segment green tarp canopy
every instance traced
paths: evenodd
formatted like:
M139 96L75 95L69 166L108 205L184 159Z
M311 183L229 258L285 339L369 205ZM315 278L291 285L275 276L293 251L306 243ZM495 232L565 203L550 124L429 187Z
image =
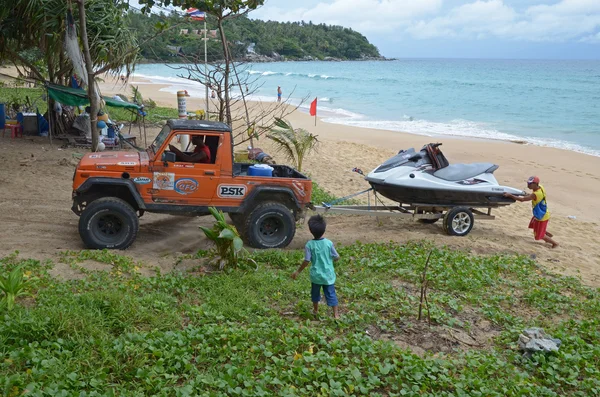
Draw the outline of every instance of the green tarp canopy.
M56 101L64 105L73 106L86 106L90 103L87 96L87 92L82 89L79 89L51 84L47 84L47 88L49 96ZM108 97L102 97L107 106L124 108L138 110L139 106L133 103L118 100Z

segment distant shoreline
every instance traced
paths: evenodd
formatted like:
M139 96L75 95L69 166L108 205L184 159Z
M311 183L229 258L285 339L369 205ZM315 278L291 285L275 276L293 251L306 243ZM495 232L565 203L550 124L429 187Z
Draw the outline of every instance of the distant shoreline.
M236 60L235 62L246 63L265 63L288 62L355 62L378 61L382 61L382 62L399 60L399 58L388 58L384 57L374 58L375 57L352 59L344 59L329 57L325 57L327 58L321 59L314 58L312 59L303 58L299 59L278 59L274 58L264 59L254 59L248 58L240 60ZM185 62L183 58L179 57L173 57L173 60L160 60L142 59L136 63L145 65L152 64L194 64L194 62ZM209 61L208 64L218 64L224 61L222 60L218 61ZM199 62L202 64L205 62Z

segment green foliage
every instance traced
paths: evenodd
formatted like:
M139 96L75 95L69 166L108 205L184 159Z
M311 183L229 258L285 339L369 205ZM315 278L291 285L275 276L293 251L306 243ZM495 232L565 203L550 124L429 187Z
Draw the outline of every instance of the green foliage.
M6 112L10 112L13 108L18 107L22 111L28 111L35 112L37 110L43 115L47 109L47 103L41 99L44 94L44 90L40 88L7 87L0 87L0 103L6 103Z
M0 292L2 292L2 296L0 299L0 309L5 308L9 311L13 310L15 306L15 301L17 297L22 296L26 294L27 280L21 267L18 267L9 272L7 276L0 275Z
M325 190L313 180L312 187L311 201L317 205L321 205L321 203L329 203L334 200L339 199L338 198Z
M302 171L302 165L304 157L314 150L318 143L317 136L302 128L294 129L290 122L284 120L276 117L274 125L267 137L275 143L276 151L283 154L286 159L291 162L296 169L300 172Z
M72 70L67 62L63 51L67 10L72 9L74 22L79 32L78 8L63 0L16 0L11 2L10 7L0 7L8 9L2 19L2 36L0 40L0 57L21 64L27 63L52 82L58 83L69 77ZM137 44L134 36L128 27L127 16L123 11L126 6L124 1L91 0L86 1L87 27L91 56L95 68L104 67L119 74L124 68L128 73L132 68L137 56Z
M21 106L21 110L27 108L29 103L29 109L34 112L37 108L42 115L47 111L47 103L41 99L44 94L44 90L40 88L16 88L0 87L0 103L7 103L7 112L13 103ZM162 123L166 120L178 117L178 112L176 108L153 106L151 98L144 101L147 106L148 115L144 118L147 123ZM132 114L129 109L108 107L105 109L109 114L111 119L115 122L127 122L132 120Z
M244 15L224 21L223 27L229 42L234 43L231 48L232 55L237 59L245 57L247 48L251 43L255 43L255 53L271 57L276 53L291 59L310 57L317 59L331 57L348 60L380 56L378 49L359 33L347 28L307 22L288 22L284 23L272 21L253 20ZM198 48L203 48L202 37L194 34L180 35L180 29L194 30L203 28L197 21L184 21L176 14L164 15L130 12L128 18L130 30L137 33L141 56L149 60L174 61L181 59L166 46L181 47L183 53L189 56L199 55ZM208 40L208 61L213 62L223 59L220 38ZM171 29L150 41L145 42L144 38L155 34L157 24L172 26L177 25L177 29ZM219 29L216 20L209 15L207 19L207 29L212 30ZM203 49L200 55L203 57Z
M224 15L244 13L255 9L264 4L264 0L140 0L139 3L145 6L144 10L148 12L153 5L160 5L171 6L184 9L192 8L196 8L201 11L205 11L210 14Z
M235 226L228 224L225 219L223 212L213 207L209 207L209 210L215 219L215 223L212 229L200 226L206 237L215 243L216 251L216 260L221 270L226 266L232 267L238 264L240 258L240 254L243 253L243 242Z
M306 57L312 57L318 59L329 57L352 60L368 57L380 57L379 51L361 34L348 28L322 24L314 24L310 22L287 22L283 23L272 21L253 20L244 17L228 21L225 26L227 33L227 37L231 40L241 41L247 44L256 43L255 51L260 55L271 56L275 53L294 59Z
M205 396L259 395L304 396L595 396L600 392L600 290L583 286L578 279L548 273L528 257L517 256L476 256L454 250L433 248L429 243L391 244L355 244L337 249L342 258L336 264L338 294L342 311L342 320L311 321L310 284L307 272L296 283L289 277L303 257L300 250L263 250L250 254L259 265L258 270L183 274L179 272L142 277L136 269L140 264L114 251L65 252L62 260L84 276L64 282L49 277L47 265L13 256L0 259L0 267L10 270L20 266L38 280L30 288L36 302L4 314L0 326L0 385L3 395L143 395ZM486 346L442 352L433 346L422 357L388 340L393 337L410 340L415 345L425 333L432 339L437 329L477 331L477 321L489 323L497 335ZM514 348L521 329L538 325L563 342L558 352L525 358ZM418 282L428 253L433 249L428 275L433 327L417 328ZM89 271L82 262L104 263L110 271ZM382 337L373 336L373 328L382 331Z

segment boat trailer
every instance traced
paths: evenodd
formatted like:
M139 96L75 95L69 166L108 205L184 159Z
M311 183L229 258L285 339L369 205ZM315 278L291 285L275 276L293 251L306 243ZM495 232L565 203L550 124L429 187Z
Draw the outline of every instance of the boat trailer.
M427 224L432 224L443 218L443 229L448 235L457 236L466 236L473 228L475 219L482 220L494 220L496 216L492 215L492 208L498 208L487 205L476 205L462 206L442 204L399 203L395 205L386 205L377 197L377 193L373 190L374 202L372 206L370 195L372 188L328 203L323 202L320 206L312 205L308 208L318 213L323 213L385 217L411 218ZM337 205L335 204L365 193L369 193L369 205Z

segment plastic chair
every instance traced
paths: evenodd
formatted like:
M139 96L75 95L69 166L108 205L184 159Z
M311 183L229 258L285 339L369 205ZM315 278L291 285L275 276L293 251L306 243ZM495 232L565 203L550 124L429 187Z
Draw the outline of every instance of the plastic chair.
M18 136L22 137L23 135L23 131L22 124L18 122L12 122L8 120L7 121L3 130L3 138L4 138L6 130L10 128L11 134L11 139L13 139Z

